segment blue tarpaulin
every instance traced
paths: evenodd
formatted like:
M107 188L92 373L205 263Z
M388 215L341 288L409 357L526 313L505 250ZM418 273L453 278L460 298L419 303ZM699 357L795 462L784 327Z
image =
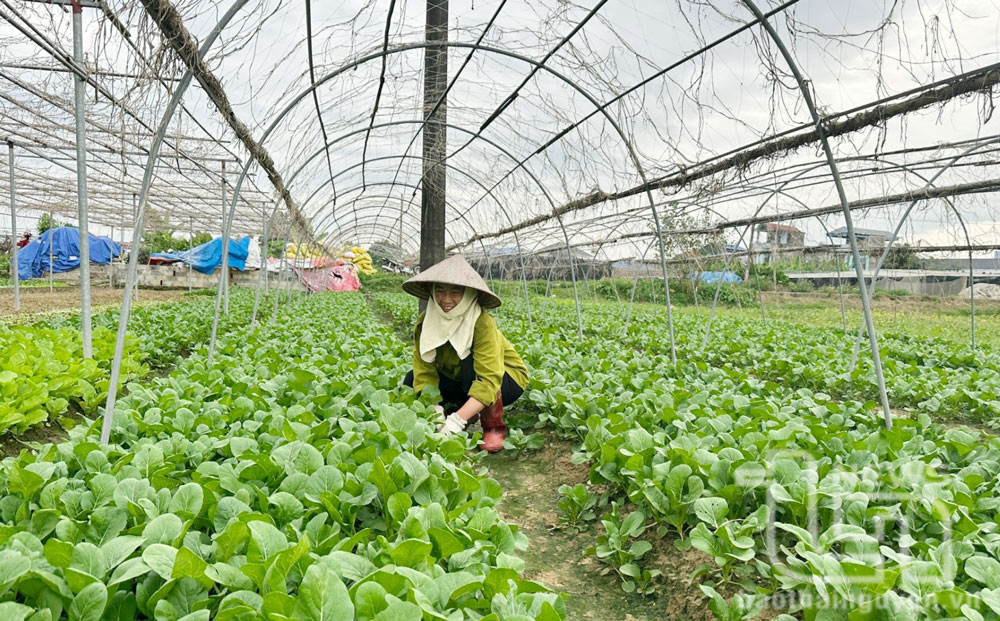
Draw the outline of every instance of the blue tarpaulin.
M36 241L32 241L18 251L18 276L21 281L41 277L44 272L63 273L78 268L80 264L79 249L79 229L71 227L61 227L43 232ZM122 251L121 246L109 238L89 234L89 251L91 263L108 264L112 258L120 256ZM52 269L49 264L50 253L52 258Z
M724 283L739 283L743 281L741 277L735 273L727 271L728 272L713 272L705 271L696 276L703 282L709 284L717 284L720 280Z
M153 253L150 257L172 261L180 261L190 265L193 269L206 274L210 274L222 264L222 238L220 237L186 251L178 253ZM245 263L249 253L250 237L245 237L239 240L230 239L228 251L229 256L228 263L229 267L241 270L245 269Z

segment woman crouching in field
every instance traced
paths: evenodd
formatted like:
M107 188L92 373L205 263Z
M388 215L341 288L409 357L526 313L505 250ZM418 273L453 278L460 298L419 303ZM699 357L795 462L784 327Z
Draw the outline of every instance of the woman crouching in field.
M483 429L483 438L479 448L491 452L502 450L507 429L503 421L503 409L521 396L528 380L528 368L498 328L494 319L485 310L501 306L501 300L492 293L482 278L461 255L455 255L433 266L401 285L407 293L427 301L427 309L418 318L415 330L413 368L403 382L419 393L428 386L437 386L443 402L437 406L444 419L438 430L447 434L460 432L478 416Z

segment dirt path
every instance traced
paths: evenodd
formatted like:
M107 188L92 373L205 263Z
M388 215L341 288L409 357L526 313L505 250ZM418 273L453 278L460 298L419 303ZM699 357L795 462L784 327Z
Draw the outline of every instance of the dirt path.
M558 486L587 482L589 467L571 463L572 447L570 443L550 436L542 449L517 456L504 452L487 457L484 463L503 488L504 496L499 509L505 520L518 526L530 541L529 549L520 555L526 562L525 576L567 594L568 619L603 621L661 621L666 619L699 621L715 619L707 610L706 599L696 587L688 584L689 575L707 558L697 558L698 552L680 553L666 542L658 542L648 556L647 568L661 570L664 575L658 584L656 594L647 597L623 592L617 576L600 576L601 563L593 558L584 556L584 550L595 543L602 528L598 520L582 533L552 528L558 525L557 502L559 498Z
M21 312L15 317L12 288L3 288L0 292L0 317L3 322L30 320L34 316L50 312L65 310L72 311L80 308L80 287L68 287L57 287L50 293L46 287L24 287L20 292ZM92 307L96 310L102 307L121 304L122 290L96 286L91 289ZM163 301L176 299L186 291L180 290L140 290L140 303L150 301Z

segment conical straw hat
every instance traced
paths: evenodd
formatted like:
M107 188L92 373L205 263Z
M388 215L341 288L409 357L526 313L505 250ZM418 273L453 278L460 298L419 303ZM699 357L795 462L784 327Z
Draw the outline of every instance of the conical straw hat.
M484 280L466 260L463 255L454 255L434 265L403 283L402 287L404 291L420 299L428 299L430 295L431 285L436 282L456 285L474 289L479 292L478 300L481 307L485 309L492 309L500 306L502 302L489 288Z

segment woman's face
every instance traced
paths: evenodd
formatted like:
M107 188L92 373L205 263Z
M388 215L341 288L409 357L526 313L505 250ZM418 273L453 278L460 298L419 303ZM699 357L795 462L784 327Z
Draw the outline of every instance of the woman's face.
M460 303L464 296L465 288L461 286L449 284L436 283L434 286L434 293L435 299L439 307L446 313L450 312Z

